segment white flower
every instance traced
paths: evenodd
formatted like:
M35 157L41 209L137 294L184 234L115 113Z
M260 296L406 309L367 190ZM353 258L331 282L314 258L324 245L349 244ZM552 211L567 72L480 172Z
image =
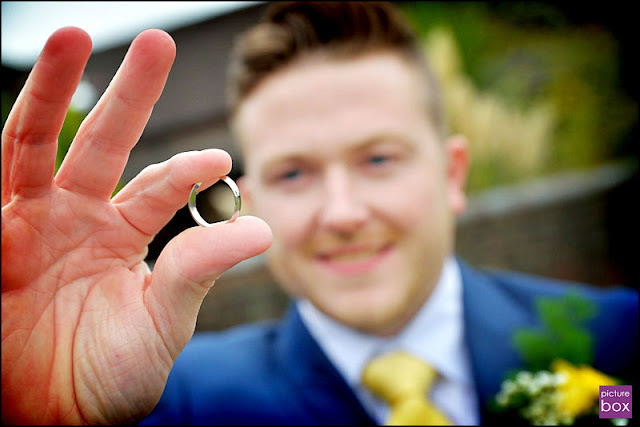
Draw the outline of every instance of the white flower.
M530 372L526 371L520 371L516 376L516 382L523 384L527 384L528 383L532 380L533 376Z
M627 418L617 418L615 419L611 419L611 421L614 425L619 426L627 426L629 423L629 419Z

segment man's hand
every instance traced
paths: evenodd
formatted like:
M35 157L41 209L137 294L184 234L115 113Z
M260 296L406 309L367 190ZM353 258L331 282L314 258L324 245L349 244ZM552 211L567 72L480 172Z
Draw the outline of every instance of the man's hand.
M237 221L209 228L194 227L178 235L165 248L151 273L144 262L149 242L186 202L192 184L202 181L207 186L232 169L229 154L219 150L182 153L165 162L145 169L111 200L111 194L163 88L175 55L175 44L169 35L156 29L143 32L137 37L108 89L82 125L60 169L54 178L57 139L67 110L91 51L90 36L76 28L63 28L51 36L28 79L6 123L2 136L2 423L57 424L135 422L152 410L161 395L173 362L193 334L198 308L214 280L235 263L265 251L271 243L271 232L266 224L255 217L241 217Z

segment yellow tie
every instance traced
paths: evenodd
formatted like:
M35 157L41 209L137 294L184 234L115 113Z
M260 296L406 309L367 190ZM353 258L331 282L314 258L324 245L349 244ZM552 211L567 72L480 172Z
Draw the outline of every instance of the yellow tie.
M390 408L390 414L386 424L391 425L452 425L451 421L427 399L428 393L437 375L436 371L423 361L403 352L395 352L382 355L371 360L364 369L362 376L363 384L371 390L374 394L388 403Z

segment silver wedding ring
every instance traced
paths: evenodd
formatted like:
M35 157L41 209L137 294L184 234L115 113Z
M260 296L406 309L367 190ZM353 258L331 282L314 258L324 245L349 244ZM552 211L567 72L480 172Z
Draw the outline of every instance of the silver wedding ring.
M210 227L219 224L235 221L239 215L241 207L241 198L239 188L233 180L227 176L224 176L219 179L226 183L232 191L235 199L234 211L230 219L213 223L209 223L202 218L197 209L196 204L196 196L200 187L203 183L201 182L196 183L192 188L189 197L188 204L189 210L196 223L204 227Z

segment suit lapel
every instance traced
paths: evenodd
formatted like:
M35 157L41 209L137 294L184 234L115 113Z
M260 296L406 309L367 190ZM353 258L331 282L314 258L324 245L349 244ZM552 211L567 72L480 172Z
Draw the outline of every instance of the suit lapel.
M281 332L277 346L277 356L291 382L294 386L297 398L303 406L304 412L308 414L314 423L325 424L374 424L373 420L369 417L351 389L338 372L315 341L302 321L293 303L283 321Z
M531 323L534 319L530 310L514 295L509 293L509 288L492 276L475 271L459 260L463 284L463 297L465 334L470 354L472 369L479 400L482 417L486 416L487 405L494 395L499 391L500 385L507 373L520 367L521 361L512 344L512 336L515 328Z
M512 336L515 329L535 322L535 313L527 302L530 298L512 290L510 284L495 277L473 269L457 258L462 275L465 336L469 350L475 385L478 395L482 419L486 417L487 404L498 391L506 374L521 367L521 361L512 344ZM303 406L303 411L308 414L312 422L327 424L374 424L352 391L312 337L292 303L282 323L277 345L277 357L294 388L296 396Z

